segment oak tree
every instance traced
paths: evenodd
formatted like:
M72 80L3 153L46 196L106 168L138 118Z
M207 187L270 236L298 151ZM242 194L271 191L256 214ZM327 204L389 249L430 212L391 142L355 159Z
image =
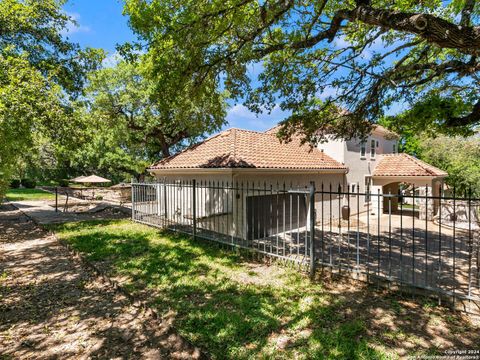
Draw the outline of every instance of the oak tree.
M87 139L72 152L76 166L102 169L111 174L128 174L132 176L140 176L147 166L161 158L167 157L183 147L191 144L209 133L219 130L225 120L225 106L224 95L215 89L201 97L191 97L174 88L164 88L160 93L154 82L144 75L144 64L121 61L114 67L97 70L90 74L81 116L83 123L83 136Z
M229 90L233 98L245 98L250 109L258 112L280 107L291 112L283 130L284 137L300 130L307 140L319 141L328 132L340 137L364 136L375 122L394 105L402 110L423 108L424 124L437 126L438 130L453 133L470 131L480 124L479 59L480 46L479 5L476 0L425 0L421 1L361 0L354 1L312 0L224 0L220 1L200 0L127 0L125 8L132 27L142 39L138 47L147 46L147 57L152 65L152 75L169 68L168 76L162 75L161 83L171 82L182 88L183 83L194 78L197 92L206 91L202 84L215 82ZM257 81L252 82L248 71L251 64L261 68ZM416 121L409 116L401 120Z
M98 66L103 55L102 51L82 48L65 38L64 30L72 19L62 10L63 0L1 0L0 5L0 201L10 179L15 171L17 163L24 153L34 151L33 146L36 133L45 135L56 142L68 141L70 124L68 115L72 113L70 102L81 94L87 73Z

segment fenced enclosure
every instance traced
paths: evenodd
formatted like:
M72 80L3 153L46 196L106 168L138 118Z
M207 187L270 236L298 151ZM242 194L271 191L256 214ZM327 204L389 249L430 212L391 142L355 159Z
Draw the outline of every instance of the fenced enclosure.
M300 263L310 263L310 244L311 230L314 226L307 227L307 218L315 218L307 215L308 197L314 197L313 189L301 188L293 189L285 187L276 187L270 186L256 187L250 184L240 184L204 182L185 181L154 183L132 183L132 219L137 222L168 229L219 242Z
M367 280L374 278L431 291L457 299L480 300L480 200L468 195L434 196L429 191L393 194L371 193L350 192L350 187L334 189L321 185L317 190L314 185L299 187L283 184L262 184L180 180L149 183L132 183L132 219L138 222L183 233L305 265L313 275L317 268L327 268L364 276Z

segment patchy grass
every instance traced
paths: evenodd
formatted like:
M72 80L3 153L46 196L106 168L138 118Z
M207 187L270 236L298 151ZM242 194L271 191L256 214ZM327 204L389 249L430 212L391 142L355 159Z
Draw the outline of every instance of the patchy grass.
M9 189L6 194L6 198L10 201L20 201L41 200L50 200L55 199L55 195L40 189L28 189L21 188L17 189Z
M168 233L124 220L64 224L52 226L57 235L120 281L138 296L148 300L167 318L171 319L177 330L190 341L206 350L213 358L227 358L244 359L248 358L303 359L317 358L336 359L386 359L402 357L411 354L441 354L443 349L455 346L464 349L480 343L480 331L459 315L442 308L415 302L394 294L377 292L361 285L342 282L326 281L312 283L295 269L249 262L234 252L222 250L215 245ZM447 320L452 316L456 321Z

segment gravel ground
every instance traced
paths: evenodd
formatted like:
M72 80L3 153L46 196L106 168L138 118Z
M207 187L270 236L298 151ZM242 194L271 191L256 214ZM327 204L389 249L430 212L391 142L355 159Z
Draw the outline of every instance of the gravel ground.
M125 359L196 358L201 357L199 350L191 346L175 333L167 320L160 322L147 312L129 302L127 298L115 291L75 258L50 235L38 227L13 206L4 205L0 207L0 359L79 359L96 358Z

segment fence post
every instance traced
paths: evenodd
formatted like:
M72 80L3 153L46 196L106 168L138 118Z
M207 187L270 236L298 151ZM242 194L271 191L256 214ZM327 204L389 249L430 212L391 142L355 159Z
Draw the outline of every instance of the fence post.
M131 192L132 210L132 221L136 220L135 219L135 214L134 216L135 210L135 196L134 181L132 177L131 182Z
M58 187L55 187L55 212L58 212Z
M196 181L194 178L192 181L192 192L193 212L193 239L196 240L197 228L197 222L196 205L197 201L196 200Z
M156 185L156 194L157 212L157 216L161 216L161 194L160 183L157 182Z
M315 274L315 218L315 183L311 181L309 194L310 196L310 234L310 278L314 280Z
M167 209L168 211L167 194L167 186L166 181L165 179L163 183L164 193L164 211L165 227L167 226L168 220L168 216Z

